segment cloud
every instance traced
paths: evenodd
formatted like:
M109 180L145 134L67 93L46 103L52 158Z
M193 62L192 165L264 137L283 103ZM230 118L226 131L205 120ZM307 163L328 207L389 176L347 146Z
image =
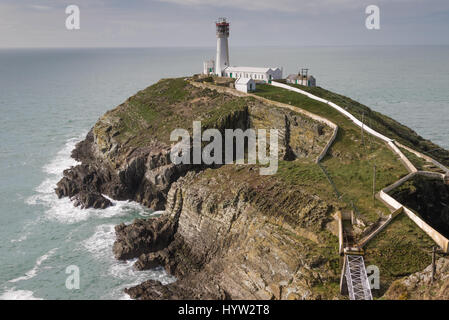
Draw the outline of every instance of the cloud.
M445 0L255 0L255 1L241 0L155 0L163 3L170 4L174 4L193 7L229 8L250 11L270 11L296 14L300 13L308 15L319 15L336 14L364 9L366 6L374 4L383 7L393 6L404 11L410 10L410 8L420 8L413 11L430 12L449 9L449 1Z
M35 0L0 0L0 46L9 47L25 46L29 47L42 46L50 47L81 46L204 46L213 45L215 36L213 21L220 16L228 17L232 25L232 45L353 45L374 44L419 44L423 43L448 44L447 33L449 26L449 1L445 0L256 0L252 2L245 0L136 0L129 1L117 0L71 0L65 3L58 0L40 0L37 5ZM377 32L367 32L364 22L366 17L365 6L376 3L381 8L381 29ZM77 4L81 11L81 31L68 32L65 28L65 7L69 4Z
M53 8L49 6L37 5L31 5L29 6L32 10L33 9L40 11L45 11L50 10Z
M269 11L288 12L292 13L303 12L315 13L327 11L331 8L346 7L352 7L361 1L353 0L339 0L336 6L336 1L328 0L300 1L296 0L259 0L255 1L239 0L230 0L226 1L220 0L157 0L164 3L169 3L187 6L200 6L222 8L231 8L250 11Z

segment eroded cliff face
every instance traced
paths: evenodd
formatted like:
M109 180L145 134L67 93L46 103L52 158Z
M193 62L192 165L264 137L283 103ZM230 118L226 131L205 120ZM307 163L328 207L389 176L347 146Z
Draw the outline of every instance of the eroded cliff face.
M294 299L334 298L338 295L339 259L337 252L337 238L326 228L339 204L324 200L299 183L291 183L290 170L287 165L281 176L259 176L259 167L230 165L209 167L201 165L175 165L170 162L170 132L177 127L192 131L192 121L201 121L203 130L208 128L227 129L279 129L279 160L300 159L315 166L314 161L332 134L332 129L295 112L269 105L251 97L240 97L192 86L184 79L170 79L161 81L129 98L126 102L102 116L84 140L78 144L72 154L81 164L65 171L64 176L57 185L56 192L59 197L70 196L76 206L102 208L113 204L103 195L119 200L133 200L156 210L166 210L161 217L136 221L128 226L121 224L116 227L117 240L114 245L114 254L117 259L139 258L134 266L140 270L162 266L179 279L175 283L164 286L152 280L126 290L130 296L137 299L215 298Z
M82 164L64 171L64 177L57 184L56 192L59 197L69 196L74 200L74 204L82 207L104 208L112 204L104 195L120 200L134 200L156 210L164 210L167 194L171 184L189 171L203 170L206 166L198 165L174 165L170 160L171 141L170 136L171 131L177 128L186 129L192 132L192 121L202 121L202 129L215 128L224 133L224 129L278 129L280 133L279 140L279 159L312 158L317 156L332 133L331 129L295 113L261 103L253 98L221 94L209 89L200 89L181 79L162 80L162 81L140 92L115 109L103 115L88 134L85 140L78 144L71 155Z
M252 167L237 167L228 165L217 169L211 169L198 173L191 172L173 184L170 190L164 215L156 219L144 221L140 220L128 226L120 225L116 227L118 237L114 247L114 253L119 260L137 257L136 268L145 269L163 265L169 273L179 277L177 282L164 286L152 280L125 291L134 299L208 298L221 299L316 299L322 297L319 289L337 282L339 275L339 259L336 249L328 245L329 237L338 242L325 227L332 219L333 207L316 196L307 193L298 188L288 191L275 179L254 175L259 169ZM336 290L328 290L326 298L336 298Z

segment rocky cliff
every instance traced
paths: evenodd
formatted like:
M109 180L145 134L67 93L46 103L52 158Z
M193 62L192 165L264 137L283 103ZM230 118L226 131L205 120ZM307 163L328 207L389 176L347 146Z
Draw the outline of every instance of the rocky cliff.
M174 165L169 158L170 145L169 134L174 128L185 128L192 132L192 120L201 120L203 128L231 129L250 128L279 129L279 158L288 161L301 158L311 165L332 134L332 129L297 113L268 105L250 97L239 97L193 86L181 78L162 81L140 92L115 109L102 116L84 140L76 146L72 156L82 163L65 171L64 176L57 185L56 192L60 197L69 196L77 206L103 208L112 204L104 195L117 199L131 199L156 210L165 209L165 213L157 219L139 220L128 226L121 224L116 227L117 240L113 248L117 259L139 258L134 267L141 270L163 265L170 274L176 275L179 280L168 286L149 281L127 290L131 297L139 299L180 298L268 298L288 299L320 297L320 288L329 285L333 289L323 295L336 296L335 284L338 278L338 256L333 248L338 241L325 226L332 220L331 215L338 207L338 203L326 201L297 185L286 191L286 177L260 176L258 166L240 166L230 165L209 167L198 165ZM323 190L331 192L327 185Z
M178 128L192 130L192 121L202 121L203 129L214 128L224 132L224 129L275 128L280 130L279 149L281 158L290 159L298 157L316 157L331 134L331 130L316 122L296 114L275 108L271 108L252 98L220 94L213 90L196 88L182 79L161 80L161 82L138 93L121 105L102 116L83 141L76 146L71 155L82 164L64 172L64 177L57 184L56 192L59 197L71 197L75 204L84 207L104 208L112 204L103 195L107 195L117 200L131 199L156 210L164 209L170 184L190 170L202 170L201 166L187 165L175 165L170 162L170 150L173 143L169 140L171 130Z
M338 284L341 268L336 227L333 215L339 210L360 210L358 220L368 227L371 220L375 221L387 209L371 204L371 160L375 158L379 170L378 183L380 187L390 184L407 172L384 144L372 140L361 149L359 139L360 131L327 107L303 98L278 92L269 86L261 88L259 94L273 100L295 105L330 119L340 126L336 141L325 164L328 171L316 165L315 160L333 134L333 129L290 108L283 108L266 100L192 85L191 79L165 79L141 91L101 117L83 141L78 144L71 155L82 164L66 170L55 191L59 197L71 197L75 206L101 208L113 205L107 197L119 200L133 200L155 210L165 210L161 217L137 220L128 225L122 224L116 226L117 239L113 248L114 257L122 260L137 259L134 268L141 270L162 266L178 280L166 286L152 279L125 291L134 299L200 299L340 299ZM202 129L215 128L223 133L225 129L279 129L279 167L276 175L264 176L259 174L260 165L176 165L170 162L170 133L177 128L186 129L192 134L193 121L201 121ZM387 230L388 239L379 243L377 247L390 246L389 239L394 239L394 247L405 250L410 261L407 274L422 270L423 257L428 258L425 248L428 243L414 226L398 220L395 226ZM382 267L397 262L387 254L367 248L375 262ZM388 287L400 275L392 274L381 286Z
M135 265L138 269L147 269L162 264L169 273L177 276L177 282L156 290L152 281L127 290L131 297L141 299L166 299L174 297L193 298L282 299L302 299L320 297L314 288L332 284L338 277L338 254L326 244L331 236L325 227L332 219L333 206L318 197L298 189L288 190L274 178L259 178L254 167L236 167L231 165L196 173L191 172L173 184L170 190L165 213L161 218L151 221L137 221L130 226L120 225L116 227L118 237L113 249L118 259L139 257ZM336 293L331 291L329 296Z

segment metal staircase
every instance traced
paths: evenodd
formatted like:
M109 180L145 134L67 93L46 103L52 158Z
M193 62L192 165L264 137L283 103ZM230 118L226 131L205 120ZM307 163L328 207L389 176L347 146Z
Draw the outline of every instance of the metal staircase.
M346 280L349 296L351 300L372 300L372 296L370 286L366 272L364 260L362 255L353 255L349 254L345 256L345 274Z

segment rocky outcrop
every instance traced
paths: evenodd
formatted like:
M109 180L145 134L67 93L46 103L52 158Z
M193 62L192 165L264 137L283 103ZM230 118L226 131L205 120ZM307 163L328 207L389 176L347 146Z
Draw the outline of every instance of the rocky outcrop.
M407 277L394 281L384 296L385 299L400 300L404 300L408 299L413 300L449 300L449 259L445 258L439 258L435 264L435 278L432 282L432 265L430 265L422 271L413 274Z
M82 142L78 143L71 155L82 164L64 171L64 176L58 183L55 191L58 197L70 197L75 204L83 208L104 208L112 204L104 195L117 200L133 200L156 210L164 209L167 194L172 183L189 171L203 170L207 166L195 165L174 165L170 160L170 152L171 148L169 144L170 128L191 128L193 120L202 120L203 129L214 128L224 133L224 129L268 129L275 128L279 130L279 158L290 160L297 158L316 157L326 143L332 133L331 129L301 115L262 103L252 98L235 97L229 94L218 94L209 89L199 89L189 85L184 81L179 82L185 87L185 97L179 101L169 100L170 86L175 86L177 80L163 81L145 90L150 91L145 95L139 93L121 105L102 116ZM160 114L147 120L149 110L156 109L154 103L159 103ZM167 111L173 123L165 124ZM190 113L190 120L184 113ZM197 115L192 113L197 109ZM160 93L168 91L165 95Z
M129 225L119 224L116 228L117 239L113 247L115 258L123 260L136 259L135 268L141 270L162 266L179 280L166 286L151 280L125 291L134 299L212 298L217 299L317 299L324 294L332 298L338 294L334 288L323 294L320 289L338 281L338 253L329 247L329 237L334 237L325 229L334 209L332 203L326 202L295 185L288 188L278 178L258 175L258 166L233 166L176 165L170 162L170 131L175 128L185 128L191 131L193 120L202 120L203 129L216 128L222 132L226 129L279 129L279 158L286 160L301 158L315 160L332 134L332 129L293 111L272 106L251 97L238 97L208 89L197 89L180 79L164 80L140 92L115 109L102 116L83 141L77 145L72 155L80 164L65 171L55 190L59 197L69 197L81 208L104 208L112 204L108 198L120 200L133 200L156 210L165 210L164 214L157 219L137 220Z
M338 271L332 268L338 259L337 251L330 256L319 252L327 248L323 236L328 234L325 226L331 219L332 208L318 198L297 190L287 195L289 203L281 201L286 198L284 187L273 180L263 178L250 184L246 181L253 170L246 168L237 172L235 166L225 166L218 169L197 173L190 173L173 184L169 193L166 211L160 218L137 221L130 225L117 227L117 240L114 246L114 252L117 258L138 258L135 267L140 270L162 266L179 279L174 283L164 286L154 281L149 281L125 291L133 298L141 299L206 298L261 299L318 299L320 295L315 288L331 283L338 278ZM281 202L276 207L264 200L277 195ZM213 192L226 181L228 185L227 192ZM311 256L311 250L317 253ZM261 185L266 187L262 192Z
M128 226L124 225L123 223L116 226L115 231L117 236L117 240L114 244L113 251L116 258L122 260L130 259L141 255L145 253L157 251L167 247L172 241L176 225L165 216L159 219L152 219L148 221L144 220L137 220L132 224Z
M58 197L69 197L73 200L75 205L84 208L104 208L112 204L103 194L118 200L134 200L154 209L159 210L164 208L166 195L171 183L188 170L187 166L175 166L169 162L169 148L158 143L133 150L115 169L107 159L107 150L99 156L99 145L93 141L96 139L92 130L85 140L78 145L73 152L73 157L83 163L64 171L64 176L57 184L55 191Z

